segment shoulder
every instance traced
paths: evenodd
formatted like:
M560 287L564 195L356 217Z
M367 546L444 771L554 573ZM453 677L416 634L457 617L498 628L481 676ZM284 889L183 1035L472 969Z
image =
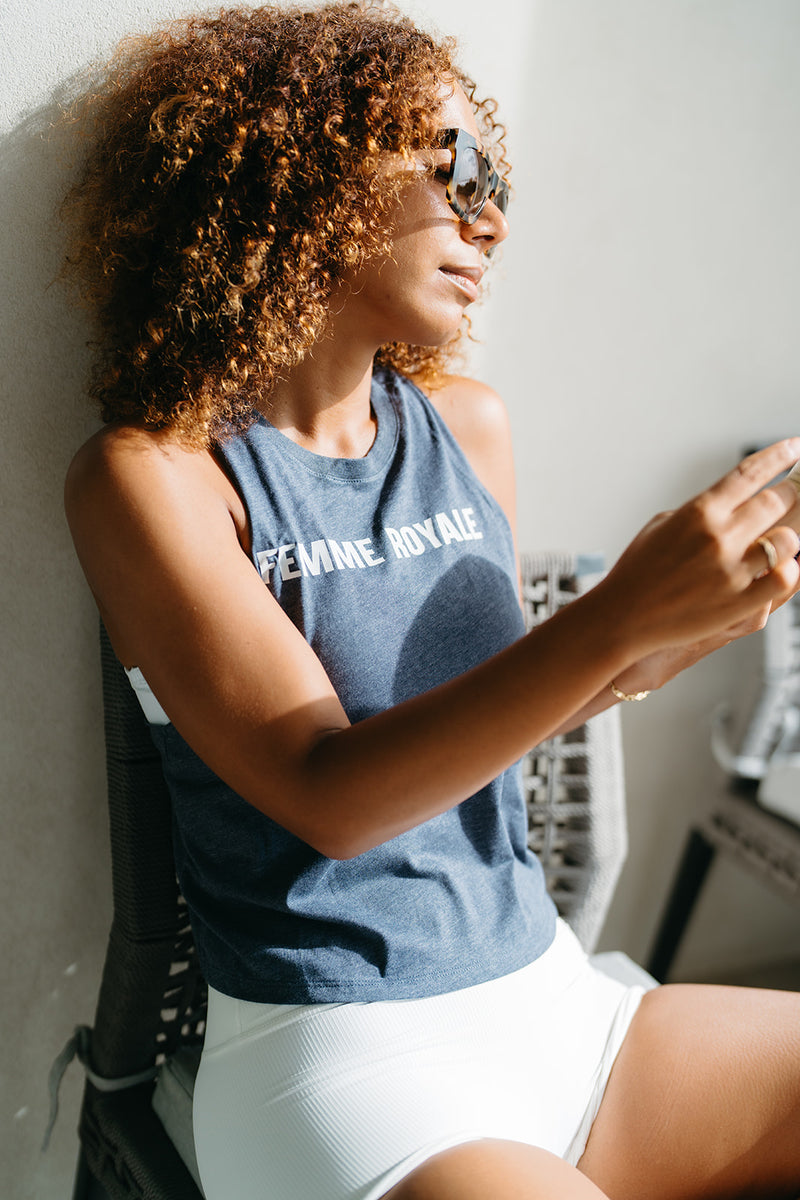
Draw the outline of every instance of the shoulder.
M99 486L113 478L117 480L132 471L144 471L148 473L166 472L182 463L187 464L193 453L181 447L177 439L162 431L153 431L129 424L110 424L100 429L81 446L70 463L66 480L66 492L72 496L83 486L89 484Z
M443 386L427 393L430 400L450 430L478 478L503 508L513 528L515 523L515 489L511 429L506 407L498 393L485 383L459 376L449 376Z
M210 452L185 448L171 435L126 425L105 427L88 440L73 457L64 484L65 513L81 566L120 657L129 658L124 632L125 618L141 582L153 589L168 571L167 563L184 564L197 546L214 545L220 553L228 546L235 551L246 547L247 521L242 502Z
M440 414L466 453L483 445L486 438L505 440L510 446L510 430L507 410L499 394L485 383L461 376L448 376L443 386L428 392L431 402Z
M98 431L76 453L68 468L64 488L65 509L70 523L81 520L83 513L93 513L96 520L101 520L104 513L111 514L121 506L133 504L141 513L168 500L174 504L196 503L204 499L211 504L225 501L234 512L238 497L210 452L186 447L167 431L153 431L131 425L109 425Z
M99 493L124 485L135 486L138 480L169 471L165 463L178 457L177 448L162 436L133 426L123 425L108 425L99 430L80 447L69 465L65 480L65 502L68 512L79 509L86 492Z

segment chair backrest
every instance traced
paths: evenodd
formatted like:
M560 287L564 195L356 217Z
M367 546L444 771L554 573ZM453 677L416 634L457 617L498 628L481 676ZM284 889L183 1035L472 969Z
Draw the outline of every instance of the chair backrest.
M112 864L114 918L93 1035L93 1061L100 1074L137 1072L170 1052L183 1042L201 1037L205 1011L205 990L198 965L186 907L177 887L172 845L170 801L159 758L139 704L103 628L100 632Z
M522 761L529 820L529 844L542 862L549 890L561 915L571 926L587 951L595 949L627 851L627 830L621 733L618 708L612 708L565 735L554 737L534 748ZM521 556L522 594L527 626L532 628L594 585L602 575L602 561L598 556L548 553Z
M201 1194L152 1109L153 1080L126 1087L127 1079L152 1072L181 1046L203 1041L206 989L199 970L188 917L177 887L172 847L170 802L159 759L140 706L102 628L101 653L113 883L113 918L94 1022L87 1049L89 1074L80 1119L81 1155L74 1200L94 1196L89 1176L99 1181L110 1200L201 1200Z

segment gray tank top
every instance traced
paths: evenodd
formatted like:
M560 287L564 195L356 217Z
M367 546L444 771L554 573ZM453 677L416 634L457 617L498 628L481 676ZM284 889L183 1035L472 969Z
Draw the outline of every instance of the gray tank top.
M518 767L513 767L457 807L349 861L329 860L250 805L209 770L171 725L151 726L173 799L176 863L205 977L214 988L240 999L279 1003L361 1001L418 997L454 990L517 970L542 954L554 937L555 910L546 892L540 866L527 847L527 821ZM296 445L263 419L218 449L250 516L254 568L321 659L351 721L355 723L456 676L507 646L523 633L511 532L502 510L479 481L436 410L411 381L390 372L376 372L371 397L378 432L369 453L362 459L327 459Z

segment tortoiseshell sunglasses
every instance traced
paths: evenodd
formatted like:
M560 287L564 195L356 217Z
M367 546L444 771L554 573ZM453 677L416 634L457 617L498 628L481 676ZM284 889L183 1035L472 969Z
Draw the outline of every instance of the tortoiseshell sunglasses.
M436 144L450 153L450 168L439 168L434 173L446 182L446 195L449 206L462 222L471 225L478 219L487 201L491 199L503 215L508 208L509 192L508 186L495 169L474 138L464 130L456 128L448 128L440 131Z

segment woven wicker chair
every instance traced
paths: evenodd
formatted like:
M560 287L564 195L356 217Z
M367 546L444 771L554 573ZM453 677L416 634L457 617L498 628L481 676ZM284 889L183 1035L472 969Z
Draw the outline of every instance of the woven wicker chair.
M154 1080L176 1057L191 1060L203 1038L206 992L197 964L188 917L176 886L172 853L169 800L157 756L139 705L103 630L101 642L113 869L114 915L94 1026L77 1030L74 1047L88 1072L79 1130L81 1149L74 1200L201 1200L201 1192L153 1109ZM522 763L528 799L531 845L542 858L552 896L588 950L594 947L626 849L619 725L615 710L578 730L537 747ZM568 555L548 555L523 559L523 595L528 625L546 618L590 585L596 577L598 562ZM183 1105L191 1110L190 1086Z
M566 735L550 739L534 749L523 759L523 776L529 817L529 844L542 863L550 893L560 913L571 926L587 952L595 948L627 850L627 836L622 749L619 712L613 707ZM533 627L594 585L603 573L600 557L554 553L521 556L523 606L528 629Z

